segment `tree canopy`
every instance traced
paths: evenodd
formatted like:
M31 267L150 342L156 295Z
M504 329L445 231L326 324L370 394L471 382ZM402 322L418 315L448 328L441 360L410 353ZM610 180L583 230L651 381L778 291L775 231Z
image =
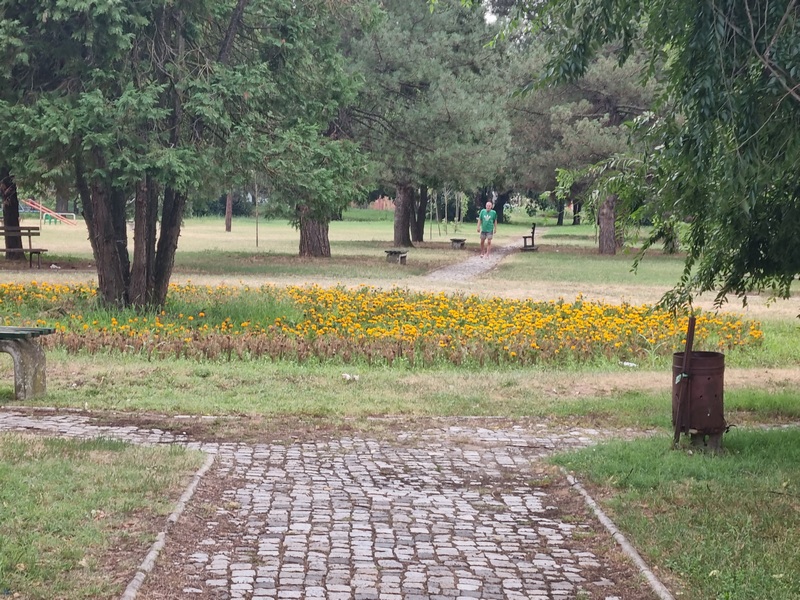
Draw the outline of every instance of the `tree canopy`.
M71 171L79 193L97 265L100 293L106 302L121 305L160 305L165 299L187 198L205 188L225 189L238 182L249 181L254 170L267 175L275 192L300 189L313 200L352 180L353 147L323 134L341 104L354 94L353 80L346 76L337 47L339 37L326 0L156 0L144 3L133 0L60 0L2 0L0 55L0 115L5 126L0 132L0 163L19 179L46 179ZM131 205L134 219L134 257L129 257L127 223ZM312 209L324 214L326 204L319 200Z
M504 164L509 138L509 127L504 105L507 89L502 80L501 55L486 47L497 31L485 22L483 9L465 9L455 0L442 0L435 12L430 11L426 0L383 0L381 20L371 29L353 33L348 45L348 57L365 82L358 100L349 113L352 130L377 167L377 177L381 184L397 189L394 243L399 246L410 246L411 187L454 185L461 189L478 186L492 180Z
M800 50L800 8L796 0L549 0L536 3L516 1L509 23L548 33L552 58L543 71L543 82L574 80L584 75L600 49L612 48L623 64L640 44L648 52L651 76L658 72L665 85L659 108L642 127L654 150L647 155L645 173L663 212L690 222L690 243L685 273L672 301L690 300L693 293L716 290L721 303L732 293L744 298L753 290L766 288L781 296L788 296L791 283L800 271L800 238L796 235L800 214Z

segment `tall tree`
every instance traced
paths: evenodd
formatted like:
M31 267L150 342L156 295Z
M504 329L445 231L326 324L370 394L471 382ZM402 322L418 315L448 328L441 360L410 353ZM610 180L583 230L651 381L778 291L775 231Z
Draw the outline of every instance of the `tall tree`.
M156 0L144 3L134 0L62 1L55 5L49 0L1 0L0 76L4 87L0 108L5 127L0 134L11 173L27 179L45 178L66 163L73 172L98 269L99 291L106 302L118 305L160 305L165 301L187 199L200 188L227 189L257 171L272 172L305 147L311 153L322 146L321 135L348 89L340 58L321 39L329 33L327 0ZM126 219L132 211L134 221L133 256L129 255ZM313 98L296 92L320 86Z
M358 194L367 174L365 166L355 143L345 140L337 140L329 129L327 135L321 135L313 129L306 133L287 137L283 141L282 151L266 162L266 176L269 183L272 217L287 217L300 231L299 255L303 257L331 257L331 252L328 234L330 221L344 209ZM314 140L312 144L306 143L306 139Z
M796 235L800 209L800 86L800 4L795 0L550 0L540 3L516 2L516 8L529 24L555 29L553 59L545 73L550 79L573 80L585 73L593 56L608 43L616 46L620 62L628 59L637 43L645 45L653 65L663 64L662 76L667 83L662 101L676 108L648 124L655 148L646 171L657 189L662 211L690 221L690 243L684 275L673 300L690 299L694 292L717 290L720 303L733 293L744 298L752 290L769 288L779 296L788 296L792 282L800 271L800 238Z
M541 192L554 189L559 169L579 170L616 155L636 151L636 145L631 142L628 122L652 109L655 98L655 85L641 85L648 64L641 52L621 67L608 52L599 55L592 60L583 77L575 81L562 82L546 87L531 85L531 75L544 69L549 56L542 35L539 39L529 35L523 37L514 54L511 85L526 92L513 95L509 101L512 129L509 166L506 172L506 185L521 191ZM561 225L565 201L572 201L575 217L579 217L581 201L580 186L576 185L574 189L555 196Z
M430 11L426 0L383 0L383 21L369 31L356 32L347 42L354 69L365 78L365 87L350 112L351 126L357 138L378 166L380 184L396 190L395 205L394 242L395 246L412 246L411 225L419 233L426 212L420 201L428 197L418 191L422 186L436 187L445 185L463 189L474 188L491 179L502 166L509 137L509 128L504 108L505 92L501 85L501 54L485 46L496 33L486 22L483 9L465 9L455 0L442 1L435 12Z
M20 227L19 203L16 182L10 171L7 167L0 167L0 198L2 198L2 206L3 224L7 227ZM23 247L21 235L16 237L7 237L5 241L7 249L20 249ZM6 252L6 260L24 260L24 253L20 252Z

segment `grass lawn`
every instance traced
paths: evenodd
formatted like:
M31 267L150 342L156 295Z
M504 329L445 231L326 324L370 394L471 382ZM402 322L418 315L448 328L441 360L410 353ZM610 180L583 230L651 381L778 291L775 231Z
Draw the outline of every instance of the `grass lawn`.
M77 441L0 433L0 597L49 600L97 599L118 597L132 576L190 478L205 458L198 452L189 452L177 447L145 448L108 440Z
M554 461L577 473L602 502L613 518L651 565L658 565L662 574L667 574L673 590L681 590L684 597L732 600L792 600L800 597L800 530L797 526L800 494L800 428L776 429L734 430L725 437L725 452L718 456L671 450L668 435L630 442L616 442L558 457Z

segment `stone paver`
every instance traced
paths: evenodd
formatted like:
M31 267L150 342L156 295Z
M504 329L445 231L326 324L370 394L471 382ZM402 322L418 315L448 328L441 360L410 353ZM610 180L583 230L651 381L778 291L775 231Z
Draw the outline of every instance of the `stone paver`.
M536 460L558 449L586 446L609 434L590 428L556 432L545 425L494 429L484 426L436 424L423 431L400 431L392 441L355 436L290 443L204 443L165 431L96 425L91 417L75 414L41 413L33 416L11 410L0 410L0 431L18 430L70 437L107 437L145 444L179 444L216 454L216 473L230 483L217 504L217 513L208 517L202 542L171 554L170 574L183 582L172 596L154 594L152 598L299 599L413 600L420 599L519 599L612 598L615 593L612 573L604 571L603 559L586 550L579 541L590 525L580 520L563 521L547 489L536 486Z

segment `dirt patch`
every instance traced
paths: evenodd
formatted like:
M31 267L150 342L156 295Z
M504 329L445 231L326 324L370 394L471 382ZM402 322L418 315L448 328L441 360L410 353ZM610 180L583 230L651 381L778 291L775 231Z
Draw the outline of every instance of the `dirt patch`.
M149 574L138 595L138 600L170 600L187 597L208 598L226 598L227 588L208 587L205 583L208 578L203 565L191 561L188 557L197 552L206 552L210 553L224 551L233 552L241 532L239 525L232 517L231 511L234 507L226 504L225 491L237 488L239 482L221 475L217 469L213 468L202 480L186 510L176 525L169 531L166 543L153 571ZM212 534L214 543L210 544L207 540ZM183 592L188 588L200 591L190 592Z
M582 527L579 531L578 539L571 539L569 545L574 552L590 551L599 558L603 566L583 568L581 574L591 583L585 587L592 593L591 598L606 598L615 596L627 600L653 600L656 596L638 570L609 533L596 518L577 491L572 488L557 468L551 468L550 475L554 483L546 489L558 508L556 519L581 521ZM604 582L599 587L596 582Z
M69 272L73 275L80 272L80 281L92 277L96 278L96 273L94 261L86 259L69 257L60 257L56 258L43 255L41 260L42 268L33 270L29 266L27 260L14 261L0 260L0 272L7 274L13 274L28 275L27 279L48 280L54 274L62 271Z
M656 371L640 371L632 368L630 371L593 374L555 374L540 381L540 389L548 396L568 398L602 398L632 392L656 393L664 391L670 392L672 383L672 372ZM768 392L776 392L788 389L796 389L800 384L800 369L758 368L754 369L726 368L724 375L726 389L756 388Z

